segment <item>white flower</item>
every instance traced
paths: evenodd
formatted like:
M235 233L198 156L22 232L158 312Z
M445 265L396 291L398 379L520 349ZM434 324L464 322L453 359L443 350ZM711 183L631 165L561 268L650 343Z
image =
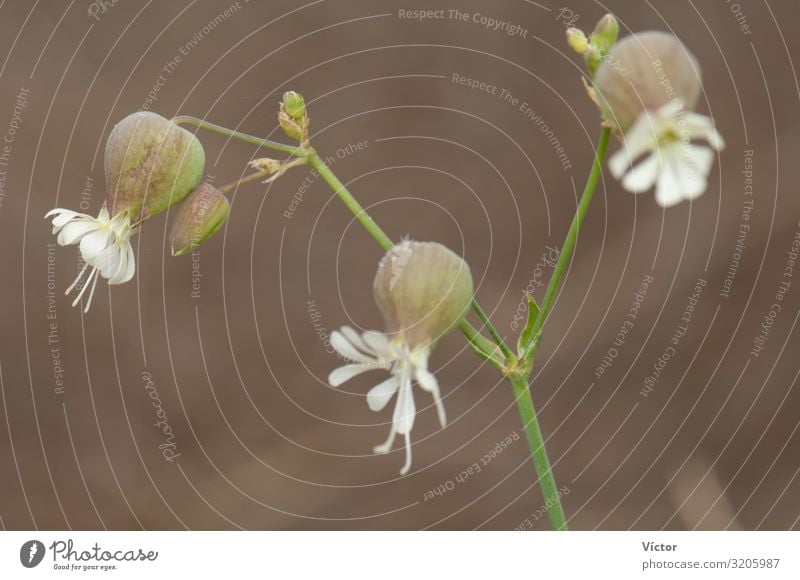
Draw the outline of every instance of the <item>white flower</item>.
M87 288L92 285L84 311L88 312L99 276L108 279L108 284L120 284L128 281L134 276L135 264L133 249L130 243L130 238L137 230L131 226L127 212L121 212L112 218L104 205L96 218L89 215L61 208L54 209L46 214L45 218L52 217L53 235L58 234L57 240L60 246L78 244L85 264L75 280L64 293L69 294L76 286L88 268L92 269L72 305L77 305Z
M378 411L384 409L393 396L397 395L389 437L384 443L373 448L376 453L388 453L397 434L404 435L407 460L399 473L404 476L410 468L412 460L410 434L413 427L416 411L411 381L416 381L422 389L432 394L442 428L446 425L446 417L437 380L426 368L431 348L423 347L412 351L402 338L389 339L387 335L377 332L366 332L360 335L350 327L342 327L340 331L334 331L331 336L331 345L344 357L353 362L331 372L329 378L330 386L337 387L354 376L373 369L387 369L392 376L371 389L367 395L367 402L371 410Z
M724 148L724 141L713 125L710 118L684 109L680 101L676 99L654 112L644 110L624 137L624 146L610 158L609 167L615 178L619 179L624 175L622 186L634 193L646 191L656 184L656 200L663 208L675 205L684 199L691 200L702 194L706 190L707 180L714 158L713 149L718 151ZM691 143L698 138L707 141L710 147ZM645 158L634 166L634 161L646 154Z

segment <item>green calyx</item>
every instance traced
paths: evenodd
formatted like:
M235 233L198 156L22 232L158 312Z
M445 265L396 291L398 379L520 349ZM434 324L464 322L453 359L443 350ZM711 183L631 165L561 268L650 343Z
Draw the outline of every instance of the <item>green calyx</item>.
M133 223L138 223L156 215L184 199L202 180L205 162L203 146L193 134L167 119L151 112L137 112L126 117L114 127L106 143L105 156L105 171L108 190L106 204L111 216L127 210Z
M226 197L219 190L208 183L204 183L192 192L178 210L171 230L170 241L172 256L178 256L187 254L206 241L217 232L227 219L230 212L230 205Z
M302 119L306 113L304 98L298 93L294 91L289 91L284 93L282 103L287 114L292 118L296 120Z
M426 346L434 343L457 325L464 317L470 306L474 290L470 268L463 259L442 245L434 242L416 242L406 240L392 247L381 261L374 282L374 294L376 302L384 317L387 333L402 337L411 348Z
M676 98L688 110L692 110L698 101L702 88L699 64L683 43L674 35L659 31L647 31L625 37L614 45L597 70L594 80L595 97L607 125L619 133L624 133L631 127L643 110L656 111Z

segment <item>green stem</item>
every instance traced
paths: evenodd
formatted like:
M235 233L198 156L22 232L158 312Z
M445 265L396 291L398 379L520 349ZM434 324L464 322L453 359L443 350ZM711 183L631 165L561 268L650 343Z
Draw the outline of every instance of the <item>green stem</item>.
M320 156L312 148L308 153L308 160L310 164L317 172L328 184L361 224L381 246L386 252L393 247L394 243L391 239L377 224L369 215L346 187L331 170Z
M509 364L512 364L516 362L516 358L499 333L493 325L488 317L476 300L473 297L471 304L473 310L482 322L490 334Z
M520 358L526 361L534 355L540 341L542 329L549 313L565 272L573 254L579 232L590 204L602 171L602 166L604 161L611 132L609 128L603 128L597 147L594 161L575 215L561 250L560 254L532 329L530 342L525 346Z
M255 172L248 175L243 178L226 184L220 187L219 190L222 193L226 193L236 188L241 185L249 183L265 177L265 174L262 172Z
M304 156L304 150L300 147L281 143L257 137L208 122L192 116L181 115L173 118L171 121L177 124L187 124L195 126L254 145L279 151L299 157Z
M541 306L534 322L529 344L524 345L519 357L524 368L531 368L531 360L540 342L543 326L550 311L555 297L574 250L579 232L592 199L601 173L610 137L610 129L603 128L597 147L594 161L575 215L561 250L559 257ZM528 383L529 370L523 376L513 375L508 377L514 390L519 411L544 499L551 525L554 530L567 530L567 522L557 486L547 452Z
M526 378L519 376L509 376L509 381L512 385L523 426L527 438L532 460L539 479L539 483L552 529L558 531L564 531L568 529L564 510L561 502L560 495L548 456L532 397Z

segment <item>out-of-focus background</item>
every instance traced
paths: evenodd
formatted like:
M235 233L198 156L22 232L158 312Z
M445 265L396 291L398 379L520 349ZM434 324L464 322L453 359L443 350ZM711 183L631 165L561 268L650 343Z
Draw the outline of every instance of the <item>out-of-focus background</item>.
M0 394L0 523L4 528L87 529L548 529L547 518L510 389L493 368L472 357L458 332L441 341L430 363L443 389L450 425L440 430L428 395L419 392L412 473L399 478L404 451L374 456L371 448L387 436L392 412L372 413L363 397L380 373L365 374L335 390L326 385L327 374L339 364L325 337L341 325L381 329L370 286L382 252L325 184L301 167L271 185L246 185L234 192L228 225L195 254L173 259L166 244L173 211L147 222L135 242L138 271L133 282L110 289L102 282L86 316L62 293L77 273L77 249L56 247L44 212L59 206L96 214L105 195L102 151L112 125L135 110L192 115L261 136L286 141L275 121L280 94L291 88L306 95L316 147L391 237L441 241L467 258L476 280L478 297L502 333L515 341L518 309L526 287L540 299L588 171L599 131L598 112L584 93L582 61L564 43L566 25L590 29L607 10L615 11L625 33L650 29L673 31L697 57L705 75L700 111L712 116L728 145L714 166L705 196L664 211L649 193L633 196L605 173L539 352L532 389L572 529L787 529L800 527L799 271L789 252L800 227L800 199L795 174L800 166L800 91L794 59L800 54L797 2L531 2L180 1L13 2L0 6L0 153ZM244 175L247 161L269 152L201 130L209 176L218 186ZM682 319L695 285L705 283L688 325ZM639 313L624 341L614 341L635 302ZM666 349L679 326L688 327L671 357ZM419 9L440 11L424 21L408 16Z

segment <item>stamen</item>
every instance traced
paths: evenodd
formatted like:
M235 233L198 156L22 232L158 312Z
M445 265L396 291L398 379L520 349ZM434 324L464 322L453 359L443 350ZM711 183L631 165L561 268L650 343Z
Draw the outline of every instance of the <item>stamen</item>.
M439 421L442 428L446 427L447 424L446 413L442 399L438 389L433 394L438 416Z
M73 302L72 305L74 308L79 302L93 278L95 278L98 271L97 268L93 268L92 272L90 274L87 278L83 286Z
M384 454L388 453L392 446L396 435L396 431L393 423L391 428L389 436L387 440L382 444L374 447L374 453Z
M412 462L411 445L410 436L410 432L407 432L405 435L406 460L404 465L400 472L401 475L406 475L411 467Z
M81 279L89 265L88 262L85 262L83 267L77 277L69 287L65 290L65 295L68 295L75 287Z
M92 302L92 300L98 280L100 277L99 275L95 275L92 284L92 288L89 294L88 300L86 305L84 309L84 313L88 313L90 307Z

